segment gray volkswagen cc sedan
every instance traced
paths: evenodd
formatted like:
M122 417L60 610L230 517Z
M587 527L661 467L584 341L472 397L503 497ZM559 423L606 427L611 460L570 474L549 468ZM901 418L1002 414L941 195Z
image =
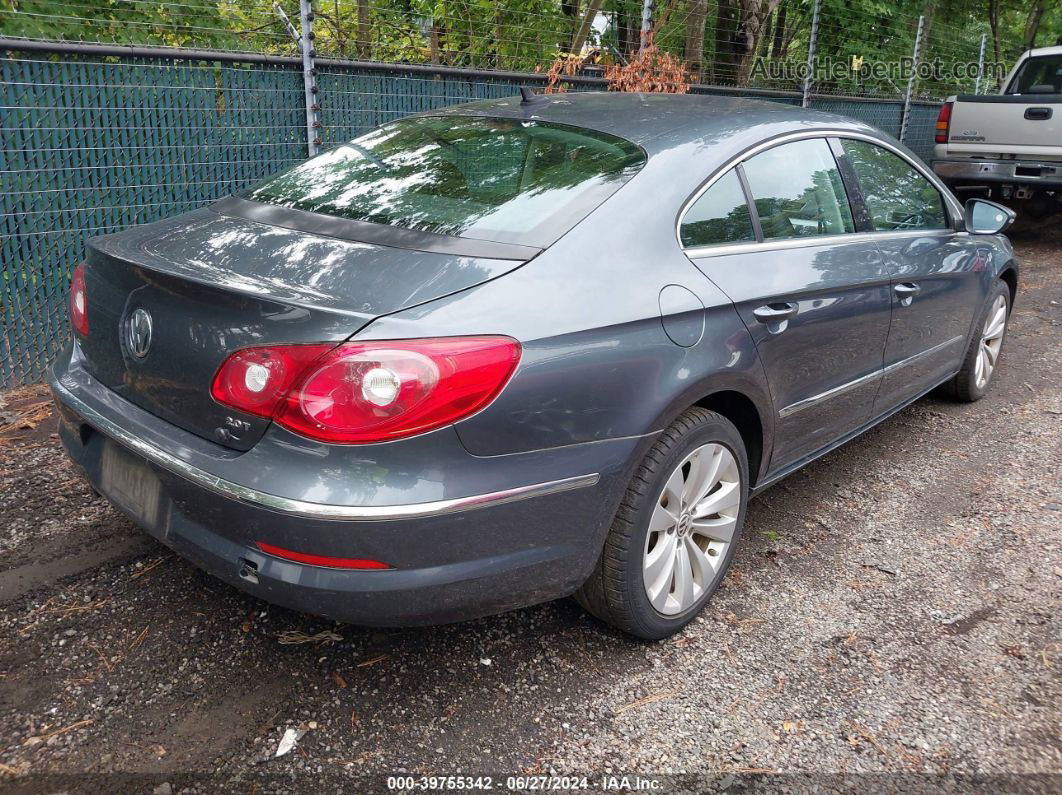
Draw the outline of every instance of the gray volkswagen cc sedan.
M71 282L73 339L50 374L65 447L96 489L161 542L224 581L273 603L365 626L454 622L571 595L599 618L642 638L663 638L689 623L719 585L738 546L748 498L939 386L963 402L981 398L996 372L1019 273L1003 231L1014 215L993 203L972 199L964 208L916 156L880 131L846 118L765 102L721 97L577 93L479 102L394 121L245 191L184 215L93 239Z

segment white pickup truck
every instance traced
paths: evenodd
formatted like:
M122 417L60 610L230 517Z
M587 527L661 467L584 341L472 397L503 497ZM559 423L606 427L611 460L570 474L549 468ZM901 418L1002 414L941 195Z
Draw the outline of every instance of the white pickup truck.
M964 95L949 97L941 109L936 126L933 169L955 192L973 192L1017 207L1032 216L1041 218L1062 210L1062 46L1029 50L1021 56L1004 82L1001 93L993 95Z

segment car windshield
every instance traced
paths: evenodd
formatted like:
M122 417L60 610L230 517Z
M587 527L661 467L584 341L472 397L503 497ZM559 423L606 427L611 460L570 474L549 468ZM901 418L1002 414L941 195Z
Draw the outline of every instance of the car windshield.
M1030 57L1023 63L1008 89L1007 94L1024 94L1035 93L1062 94L1062 54Z
M452 116L415 117L383 126L282 173L245 193L244 198L323 214L429 232L527 245L547 245L573 226L635 174L646 161L642 149L624 139L590 130L534 120Z

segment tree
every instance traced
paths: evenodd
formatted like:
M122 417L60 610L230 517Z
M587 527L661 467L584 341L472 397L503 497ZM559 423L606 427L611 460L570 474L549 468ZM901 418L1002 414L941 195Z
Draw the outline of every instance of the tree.
M707 13L707 0L690 0L686 23L686 31L684 53L687 66L694 80L700 82L702 66L704 54L704 38Z
M736 62L736 77L739 85L747 85L755 55L770 21L772 15L781 0L740 0L740 38L743 43L743 50L739 55Z
M1041 23L1046 9L1046 0L1034 0L1030 9L1024 31L1023 41L1025 49L1031 49L1035 47L1037 35Z

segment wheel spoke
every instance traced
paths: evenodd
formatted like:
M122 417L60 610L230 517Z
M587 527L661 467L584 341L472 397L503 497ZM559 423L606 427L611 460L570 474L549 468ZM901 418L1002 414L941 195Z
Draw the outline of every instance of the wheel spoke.
M718 489L707 496L693 508L693 515L695 520L712 516L720 513L738 505L740 501L740 485L735 481L722 481Z
M710 448L706 447L697 451L689 459L691 467L686 479L686 490L684 496L685 506L694 506L708 494L715 485L718 479L718 474L724 463L724 456L728 455L723 447L717 445Z
M677 541L676 536L672 534L663 536L649 553L643 568L643 575L647 593L654 606L660 608L662 604L657 604L657 599L662 592L666 598L672 578L675 566Z
M685 541L687 552L692 568L695 581L703 588L707 587L714 577L715 569L713 561L695 542L692 537L687 537Z
M677 516L658 502L655 507L652 515L650 519L649 528L650 533L667 531L665 530L672 528L677 524L678 520Z
M691 530L692 533L706 537L714 541L728 543L732 541L737 522L736 517L719 516L718 518L694 520Z
M678 604L680 611L686 609L695 601L693 575L686 545L681 543L678 547L675 558L674 597Z
M990 342L984 342L983 347L989 364L993 369L997 360L1000 348L998 344L993 344Z
M975 383L980 386L984 383L985 355L983 345L979 349L975 364L975 371L974 375L975 379Z
M669 508L676 513L681 510L684 486L684 482L682 468L678 467L669 478L664 488L663 495Z
M1002 336L1005 328L1006 318L1006 306L1005 304L996 311L991 320L986 326L983 335L983 339L988 340L993 340Z

